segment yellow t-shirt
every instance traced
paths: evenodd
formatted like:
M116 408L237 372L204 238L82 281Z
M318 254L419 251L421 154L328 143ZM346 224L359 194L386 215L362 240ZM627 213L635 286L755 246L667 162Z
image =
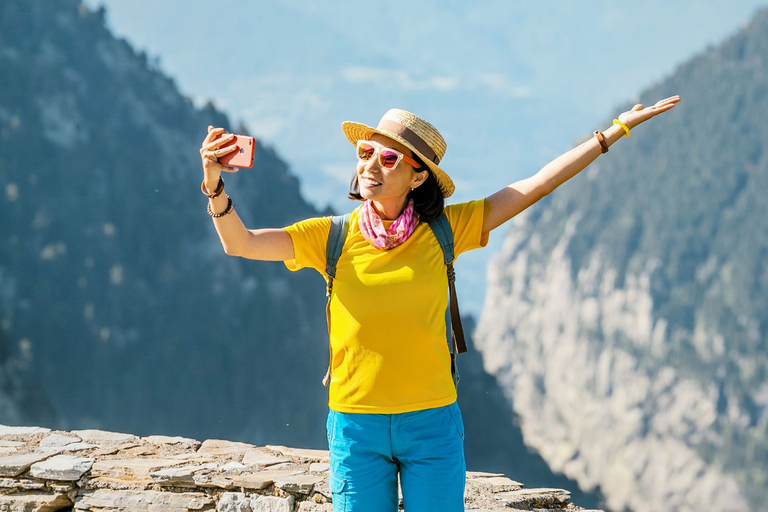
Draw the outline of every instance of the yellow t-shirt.
M429 225L421 222L407 241L391 250L373 248L363 237L358 224L358 207L351 215L348 234L337 266L330 306L331 324L331 376L329 392L329 408L339 412L396 414L453 404L457 397L450 371L450 355L446 336L447 276L442 250ZM290 271L313 267L326 278L326 246L331 224L330 216L305 220L285 228L293 242L295 258L284 262ZM446 206L445 211L453 232L455 255L487 245L488 237L482 234L485 200Z

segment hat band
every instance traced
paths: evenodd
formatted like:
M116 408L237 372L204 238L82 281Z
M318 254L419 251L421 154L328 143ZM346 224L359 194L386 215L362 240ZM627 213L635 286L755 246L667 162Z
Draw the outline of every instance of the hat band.
M417 134L405 126L395 121L382 119L378 125L377 129L391 132L401 137L410 143L422 155L437 165L440 159L428 144Z

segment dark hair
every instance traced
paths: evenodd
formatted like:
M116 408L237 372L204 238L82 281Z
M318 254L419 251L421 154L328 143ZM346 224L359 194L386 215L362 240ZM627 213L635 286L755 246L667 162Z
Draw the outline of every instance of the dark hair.
M408 197L414 200L414 209L419 215L420 221L429 222L437 218L443 213L444 207L444 197L431 170L414 155L414 157L421 165L420 170L426 170L428 173L427 179L421 185L410 192ZM359 185L357 172L355 172L350 183L349 198L354 200L365 201L359 191Z

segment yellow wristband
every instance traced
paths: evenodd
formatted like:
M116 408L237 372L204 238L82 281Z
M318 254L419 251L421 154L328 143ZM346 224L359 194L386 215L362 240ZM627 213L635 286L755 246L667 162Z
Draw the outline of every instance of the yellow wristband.
M617 119L613 119L613 124L617 124L621 126L625 132L624 136L629 137L630 135L630 131L626 124L622 122Z

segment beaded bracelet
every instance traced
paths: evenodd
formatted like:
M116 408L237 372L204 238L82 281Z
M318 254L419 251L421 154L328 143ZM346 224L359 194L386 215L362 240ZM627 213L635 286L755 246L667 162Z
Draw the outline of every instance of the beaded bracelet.
M233 202L231 198L228 194L225 194L227 198L228 202L227 207L223 212L217 214L212 211L211 204L209 201L207 208L208 214L212 217L216 218L221 217L230 213L233 211Z
M205 180L204 178L201 184L201 191L204 195L210 199L217 197L221 194L224 188L224 180L220 175L218 184L216 190L212 193L208 193L207 189L205 186Z
M626 124L622 122L617 119L613 119L613 124L617 124L621 126L625 132L624 136L629 137L630 135L630 131Z

